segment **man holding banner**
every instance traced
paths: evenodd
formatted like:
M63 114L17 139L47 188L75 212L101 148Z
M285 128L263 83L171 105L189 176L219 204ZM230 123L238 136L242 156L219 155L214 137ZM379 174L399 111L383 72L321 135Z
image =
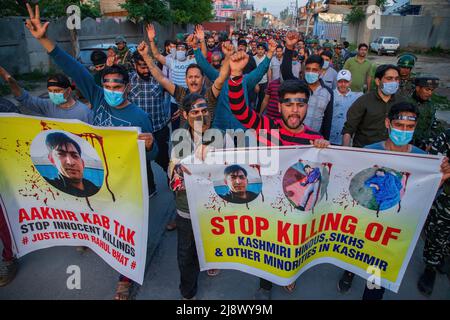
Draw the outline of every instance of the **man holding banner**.
M37 4L34 13L31 7L27 2L29 17L26 21L26 26L34 38L38 40L55 62L63 71L73 79L83 95L91 103L94 116L93 124L99 126L131 126L140 127L142 131L137 138L145 141L145 147L148 152L148 158L152 160L156 159L158 150L157 145L153 143L153 128L147 114L136 105L130 102L127 98L130 88L128 71L122 66L112 66L104 69L102 76L102 80L103 88L97 86L93 77L79 62L62 50L52 41L47 36L47 30L50 22L42 24L40 20L40 12ZM117 287L115 299L120 300L124 300L128 299L132 283L128 278L121 276Z
M365 146L366 149L383 150L397 152L401 152L421 154L427 154L425 152L411 144L410 144L418 121L419 113L416 106L407 102L400 102L392 106L385 120L385 125L389 135L387 140ZM384 287L370 289L366 285L362 300L381 300L385 291ZM353 280L354 274L346 270L338 283L338 290L343 293L349 290ZM443 174L441 181L441 186L450 176L450 166L447 158L444 158L441 165L441 170ZM398 201L396 202L400 203L400 190L397 195ZM379 211L385 209L378 207L377 212L377 216ZM385 173L385 175L392 175L392 173ZM377 171L382 170L377 168ZM400 183L400 188L403 188Z
M265 141L269 146L282 145L300 145L311 144L318 148L325 148L329 146L329 142L324 140L322 136L306 126L303 122L307 114L309 94L310 95L309 89L298 80L288 80L283 82L279 90L279 100L278 109L281 115L281 119L273 120L265 115L258 114L252 109L247 106L245 102L242 80L243 71L249 59L248 55L241 52L237 52L231 57L230 66L231 71L229 80L230 96L230 109L237 119L248 129L255 129L258 135L260 130L268 130L268 137L271 137ZM260 281L260 288L256 294L257 299L270 299L271 282L261 278ZM289 285L283 288L290 293L295 290L295 281Z

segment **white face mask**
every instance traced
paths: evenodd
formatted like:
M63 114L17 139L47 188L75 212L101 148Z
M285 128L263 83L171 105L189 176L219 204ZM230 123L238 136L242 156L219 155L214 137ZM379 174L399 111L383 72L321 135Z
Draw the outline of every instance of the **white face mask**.
M174 58L176 58L176 49L175 48L171 48L170 51L170 55Z
M179 61L185 61L186 59L186 52L184 51L176 51L176 59Z

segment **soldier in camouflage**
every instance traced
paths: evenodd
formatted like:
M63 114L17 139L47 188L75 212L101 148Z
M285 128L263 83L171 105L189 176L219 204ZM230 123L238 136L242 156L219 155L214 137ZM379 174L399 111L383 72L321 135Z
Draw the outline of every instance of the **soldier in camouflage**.
M423 257L426 267L418 282L418 288L421 293L427 296L431 295L433 291L436 275L436 270L444 274L444 258L449 255L450 241L450 181L446 180L442 187L442 191L434 202L432 206L424 229L426 237L424 249L423 253ZM429 153L433 154L442 154L450 158L450 128L434 139L430 139Z
M332 60L333 65L334 69L338 72L343 68L344 62L344 58L342 54L342 46L341 44L337 44L334 49L334 54Z
M399 58L396 65L400 68L400 76L399 95L406 97L410 97L413 92L415 87L414 83L415 75L412 71L413 68L417 59L415 55L409 53L405 53L398 56Z
M409 98L410 102L415 104L418 108L420 115L416 129L414 133L413 144L418 147L426 151L430 141L436 138L444 129L442 125L436 119L436 105L431 100L434 90L439 86L439 79L433 76L420 76L414 79L415 88L412 94Z

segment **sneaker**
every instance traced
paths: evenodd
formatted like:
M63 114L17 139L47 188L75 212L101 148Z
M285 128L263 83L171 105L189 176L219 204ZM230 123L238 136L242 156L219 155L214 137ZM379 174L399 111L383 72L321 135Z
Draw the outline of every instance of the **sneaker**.
M259 288L255 294L254 299L255 300L271 300L271 290L267 290L262 288Z
M424 271L424 272L419 279L419 280L417 284L419 291L424 295L428 297L432 294L434 286L436 276L436 272L433 267L431 267L427 266Z
M305 208L302 206L298 206L295 208L301 211L305 211Z
M348 271L345 271L341 278L338 282L337 287L339 292L344 293L345 293L351 288L353 279L355 274Z
M8 284L15 278L18 268L18 264L17 259L14 259L10 261L4 261L2 265L0 267L0 287L6 286Z

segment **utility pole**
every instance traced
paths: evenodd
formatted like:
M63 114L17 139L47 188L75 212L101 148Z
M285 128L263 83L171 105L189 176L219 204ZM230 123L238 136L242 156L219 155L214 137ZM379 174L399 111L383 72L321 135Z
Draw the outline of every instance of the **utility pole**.
M307 36L309 31L310 17L311 8L310 5L310 1L308 1L306 5L306 16L307 22L305 35Z

